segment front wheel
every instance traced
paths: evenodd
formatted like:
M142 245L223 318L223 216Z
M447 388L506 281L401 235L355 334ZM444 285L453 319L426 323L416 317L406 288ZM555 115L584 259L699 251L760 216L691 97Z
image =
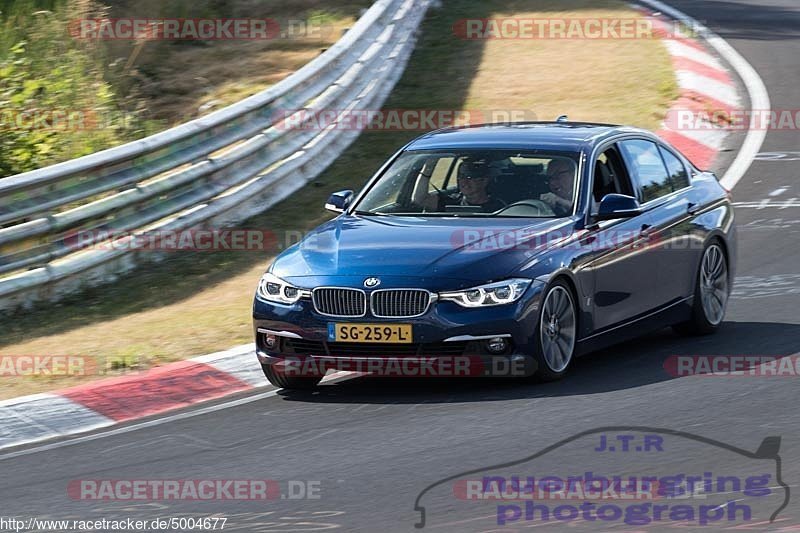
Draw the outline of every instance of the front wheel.
M274 386L285 389L312 389L316 387L321 380L322 376L303 377L293 376L287 376L285 372L277 371L272 365L262 364L262 369L268 381Z
M704 250L696 280L693 306L691 319L674 327L678 333L699 335L714 333L723 321L729 296L729 283L727 259L721 246L718 242L713 242Z
M545 381L552 381L562 378L567 372L574 355L577 335L577 316L575 304L571 291L564 281L558 280L548 288L542 301L542 310L540 314L537 334L539 349L536 355L538 365L536 376Z

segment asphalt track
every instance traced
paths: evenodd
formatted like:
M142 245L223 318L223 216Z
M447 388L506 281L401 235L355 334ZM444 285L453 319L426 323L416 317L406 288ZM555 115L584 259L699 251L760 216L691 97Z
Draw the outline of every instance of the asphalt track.
M732 451L719 443L754 453L766 436L781 436L782 481L791 488L791 499L772 524L759 523L747 529L800 530L798 482L800 478L800 377L671 377L664 369L665 358L675 354L785 355L800 352L800 185L800 132L770 131L761 152L794 152L797 156L755 161L734 191L734 200L749 206L737 209L740 249L737 284L723 329L715 336L685 340L668 330L580 359L569 379L547 385L473 380L359 379L328 384L315 393L280 392L241 405L97 439L11 457L0 456L0 516L17 518L102 519L225 516L227 531L315 531L319 530L412 531L421 517L414 507L419 492L442 479L524 458L581 432L612 426L563 445L516 468L515 473L567 475L589 470L610 472L712 472L735 476L776 467L775 462ZM800 98L800 7L796 0L773 0L769 2L672 0L670 4L705 23L754 65L768 89L773 109L796 109ZM73 501L66 490L70 481L89 479L266 479L301 480L320 482L319 499L259 501L163 501L147 502ZM463 502L455 498L452 480L428 491L420 500L426 509L426 529L433 531L489 531L497 528L497 502ZM599 437L655 432L623 429L632 426L657 427L720 441L715 444L662 432L665 451L598 452ZM559 524L519 520L503 529L509 531L570 526L577 530L636 530L622 522L563 521ZM770 502L760 502L776 511L786 494L776 481ZM721 520L707 529L741 527L742 522ZM646 529L673 529L667 521ZM477 472L459 479L481 477Z

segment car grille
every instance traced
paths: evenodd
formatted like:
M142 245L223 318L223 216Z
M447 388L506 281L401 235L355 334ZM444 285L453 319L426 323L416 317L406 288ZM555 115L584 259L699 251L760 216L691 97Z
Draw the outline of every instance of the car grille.
M366 315L366 296L364 291L356 289L338 288L318 288L313 291L312 296L314 306L318 313L326 315L340 317L360 317Z
M375 291L371 294L370 307L373 316L381 318L406 318L420 316L426 312L431 302L431 293L421 289L386 289ZM317 312L324 315L338 317L364 317L367 309L366 293L360 289L346 288L333 288L321 287L313 290L312 295L313 303Z
M425 313L430 303L430 292L418 289L387 289L373 292L371 298L371 308L373 316L384 318L391 318L412 317L419 316Z
M284 351L300 355L308 355L342 357L377 357L426 356L430 357L437 356L443 357L464 355L468 342L449 342L414 344L390 343L349 343L314 341L302 339L286 339L284 343Z

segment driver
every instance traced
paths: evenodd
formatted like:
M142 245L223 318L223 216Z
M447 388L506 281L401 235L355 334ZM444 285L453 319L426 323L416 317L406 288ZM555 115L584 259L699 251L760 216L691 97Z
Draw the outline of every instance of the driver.
M548 204L557 216L566 216L572 211L573 201L573 189L575 172L576 166L574 162L568 159L554 159L549 162L546 173L549 179L549 184L550 192L541 195L540 200Z
M457 177L458 194L443 198L443 206L439 206L442 211L445 205L479 206L482 212L494 212L506 206L502 200L492 197L488 191L488 187L490 180L489 166L484 162L480 161L472 162L464 161L459 167Z

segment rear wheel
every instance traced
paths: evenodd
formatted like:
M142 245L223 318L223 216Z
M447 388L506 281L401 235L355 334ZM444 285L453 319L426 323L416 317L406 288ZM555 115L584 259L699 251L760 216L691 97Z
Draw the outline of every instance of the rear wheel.
M278 371L272 365L262 364L263 371L266 377L271 384L277 387L287 389L312 389L316 387L321 380L323 376L318 376L309 377L287 376L284 372Z
M719 242L714 241L705 248L700 264L695 287L694 300L691 319L674 327L677 333L695 335L710 334L717 330L724 318L729 294L729 283L727 259Z
M558 380L566 374L573 358L575 350L577 331L577 315L573 296L571 290L564 281L556 280L547 290L543 299L542 310L539 317L538 332L538 339L539 349L536 355L538 364L536 376L545 381Z

